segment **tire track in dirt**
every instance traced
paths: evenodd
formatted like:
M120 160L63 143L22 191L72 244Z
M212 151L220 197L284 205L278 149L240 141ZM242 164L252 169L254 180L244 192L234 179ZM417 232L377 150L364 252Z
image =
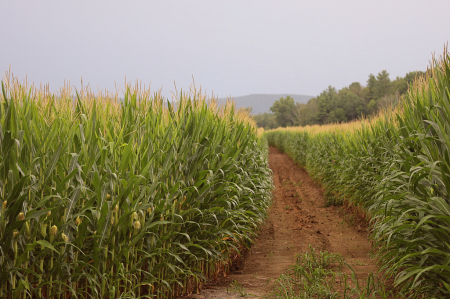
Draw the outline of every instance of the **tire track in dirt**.
M191 295L187 298L209 298L214 299L241 298L239 290L260 298L264 296L268 290L267 280L277 278L295 263L297 255L308 251L310 245L317 250L324 250L335 253L340 253L352 267L359 279L365 279L369 273L376 271L376 266L369 256L371 245L367 237L367 231L359 226L349 225L348 221L344 221L343 208L324 207L323 190L312 179L304 169L296 165L294 161L274 147L270 147L269 158L269 165L273 172L274 190L273 204L269 212L268 218L253 246L251 252L233 266L231 273L217 282L210 282L204 285L200 294Z

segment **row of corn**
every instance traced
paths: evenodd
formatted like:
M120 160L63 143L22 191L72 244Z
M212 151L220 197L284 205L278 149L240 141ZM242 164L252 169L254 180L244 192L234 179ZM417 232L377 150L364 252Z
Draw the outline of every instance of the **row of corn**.
M340 204L344 202L363 208L372 220L374 246L377 250L377 257L380 264L380 268L387 278L393 278L394 283L405 296L413 298L450 298L450 91L450 55L446 51L442 58L433 61L426 77L417 79L394 112L388 112L372 120L362 120L359 128L348 130L340 130L340 125L330 126L329 131L323 130L315 134L302 129L296 130L278 130L265 133L271 145L276 146L290 155L326 187L328 204Z
M207 101L200 91L179 94L176 103L165 103L159 93L152 94L146 89L128 86L123 99L103 94L93 95L87 88L73 94L67 86L55 95L45 87L38 89L21 84L16 79L4 78L0 106L0 298L172 298L197 291L205 280L225 274L232 260L242 247L249 245L258 225L264 220L271 197L272 180L267 161L267 149L258 144L256 129L246 114L235 110L231 104L218 108L214 101Z

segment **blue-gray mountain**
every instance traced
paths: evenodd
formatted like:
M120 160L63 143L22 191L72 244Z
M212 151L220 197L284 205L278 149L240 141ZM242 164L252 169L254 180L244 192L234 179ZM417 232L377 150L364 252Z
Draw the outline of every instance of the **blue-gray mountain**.
M236 103L236 108L248 107L252 107L252 115L263 113L270 112L270 108L277 99L278 101L281 97L285 98L288 95L293 98L295 102L303 103L307 103L309 99L313 98L313 96L304 95L288 94L252 94L250 95L235 97L233 99ZM220 98L218 99L221 104L226 102L227 98Z

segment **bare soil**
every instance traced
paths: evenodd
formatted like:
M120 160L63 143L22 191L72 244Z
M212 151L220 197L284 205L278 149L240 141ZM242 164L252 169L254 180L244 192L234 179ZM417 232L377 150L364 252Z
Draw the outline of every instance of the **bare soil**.
M348 215L343 208L331 207L325 207L325 203L322 189L308 174L304 169L300 167L290 158L274 147L270 147L269 163L273 173L273 180L275 185L273 203L267 220L251 250L239 263L235 264L231 273L217 282L211 282L204 285L200 294L194 294L186 298L212 298L216 299L241 298L236 288L230 285L233 281L237 281L251 297L262 298L269 290L269 279L276 279L296 262L296 256L309 250L309 244L317 250L340 253L356 272L358 279L365 279L369 273L376 271L375 263L369 257L371 245L367 237L368 233L363 223L358 222L358 215Z

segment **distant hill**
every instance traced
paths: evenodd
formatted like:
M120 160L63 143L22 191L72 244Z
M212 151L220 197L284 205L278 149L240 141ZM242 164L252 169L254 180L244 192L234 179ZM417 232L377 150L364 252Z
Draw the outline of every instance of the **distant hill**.
M295 102L303 103L307 103L309 99L313 98L313 96L302 95L290 94L250 94L252 95L241 96L233 98L236 103L236 108L247 107L252 107L252 114L257 114L261 113L270 112L270 108L276 100L278 100L282 97L284 98L288 95L293 98ZM219 98L219 103L225 103L227 99L225 98Z

